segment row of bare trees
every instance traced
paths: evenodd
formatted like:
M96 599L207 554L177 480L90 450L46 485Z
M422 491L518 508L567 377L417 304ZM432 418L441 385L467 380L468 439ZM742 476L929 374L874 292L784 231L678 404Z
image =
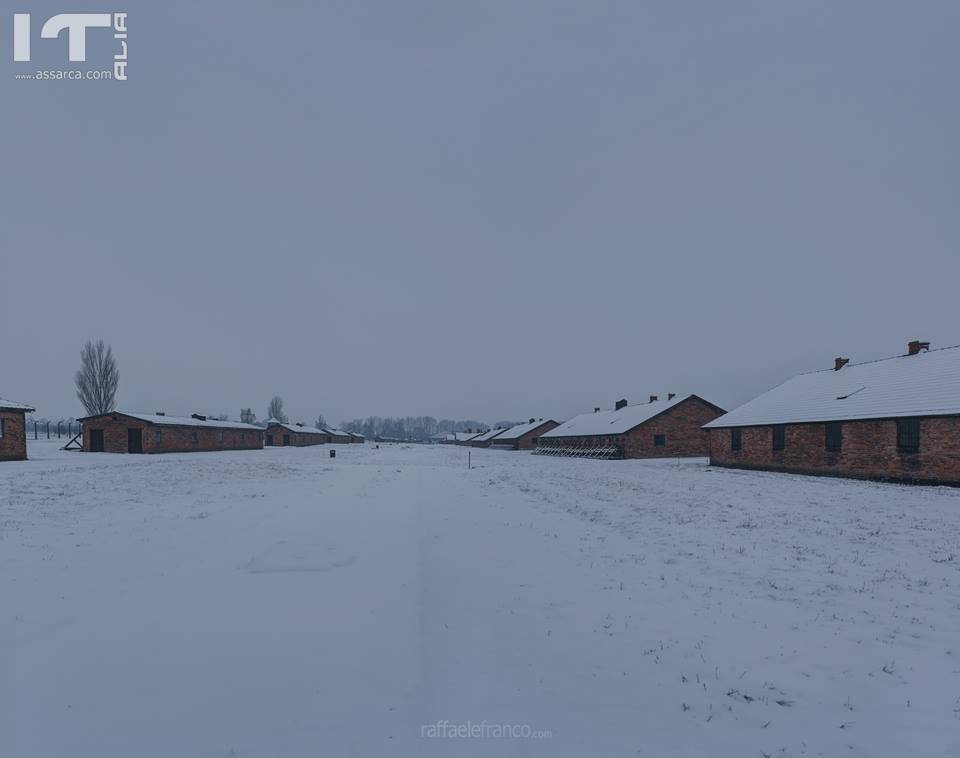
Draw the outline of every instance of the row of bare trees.
M385 417L371 416L364 419L356 419L344 423L344 430L360 433L369 439L386 438L421 442L425 442L438 435L454 432L487 429L489 424L475 420L437 419L431 416Z

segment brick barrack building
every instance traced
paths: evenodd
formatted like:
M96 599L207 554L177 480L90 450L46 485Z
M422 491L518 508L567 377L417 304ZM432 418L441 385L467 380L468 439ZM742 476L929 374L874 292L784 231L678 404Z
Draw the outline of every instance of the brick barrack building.
M469 430L461 432L452 432L442 435L437 438L441 444L446 444L465 445L469 443L475 438L481 436L484 432L478 429L476 430Z
M507 431L507 428L503 427L492 429L470 439L467 444L473 447L485 448L490 447L494 439L501 434Z
M0 398L0 461L26 460L27 456L26 441L26 426L25 413L32 413L35 409L29 406Z
M337 444L353 444L362 441L357 439L350 433L344 430L337 428L332 429L327 429L329 436L329 442Z
M799 375L707 425L710 436L710 463L719 466L909 482L960 485L960 347L929 351L929 343L911 342L906 355L856 365L838 357L834 369Z
M526 424L522 424L511 427L490 438L490 446L501 449L520 450L531 450L535 448L540 437L545 433L559 426L558 422L551 419L546 420L531 418ZM471 444L476 441L472 439Z
M545 433L539 438L535 453L543 455L560 455L597 458L642 458L707 456L709 447L708 435L702 426L725 413L723 409L694 394L680 397L670 394L665 401L651 395L649 403L629 405L626 400L617 401L613 410L602 411L597 407L593 413L581 414Z
M130 453L152 453L262 449L264 441L264 429L247 423L214 420L198 414L188 417L178 417L155 414L117 412L79 419L83 427L83 451L90 452Z
M307 446L324 444L332 441L332 435L329 430L312 427L307 427L302 424L291 424L272 421L267 424L265 432L265 446Z

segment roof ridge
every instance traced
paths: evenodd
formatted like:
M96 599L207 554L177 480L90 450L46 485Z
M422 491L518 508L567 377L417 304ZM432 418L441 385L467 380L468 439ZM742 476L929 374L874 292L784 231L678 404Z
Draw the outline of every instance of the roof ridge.
M631 408L641 406L647 406L663 402L663 403L672 402L683 400L693 397L696 393L689 393L685 395L675 394L673 398L669 398L659 399L652 401L633 403L629 403L623 408ZM611 412L617 412L616 407L611 409L607 409Z
M871 365L901 358L913 358L920 355L936 353L960 348L960 344L929 349L916 355L902 354L864 361L857 363L850 363L845 366L840 371L861 366ZM803 376L821 373L832 373L837 370L833 368L826 368L799 372L793 376Z

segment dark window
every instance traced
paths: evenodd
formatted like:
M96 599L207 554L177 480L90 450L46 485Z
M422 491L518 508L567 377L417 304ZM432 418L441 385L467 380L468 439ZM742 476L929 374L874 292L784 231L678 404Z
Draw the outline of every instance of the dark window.
M772 428L772 446L774 451L782 451L785 447L785 433L786 427L782 425L777 425Z
M199 439L198 432L194 430L191 434L191 440L193 444L198 444Z
M734 451L741 451L742 447L742 429L731 429L731 449Z
M0 438L3 438L5 435L5 419L0 418Z
M825 446L828 451L839 451L842 449L843 435L843 427L841 422L832 422L825 425Z
M155 443L159 443L158 444L162 442L162 430L158 429L155 432L154 437Z
M911 452L916 452L920 447L920 419L912 418L910 419L902 419L897 421L897 446L900 451Z
M666 436L663 434L655 434L654 437L654 446L665 446L666 442Z

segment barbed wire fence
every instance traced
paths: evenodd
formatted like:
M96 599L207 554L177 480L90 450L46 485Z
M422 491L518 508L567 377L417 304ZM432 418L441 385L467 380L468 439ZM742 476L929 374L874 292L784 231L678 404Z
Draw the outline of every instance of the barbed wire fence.
M62 420L56 421L27 419L27 433L28 439L38 440L43 439L55 439L68 441L80 433L82 424L75 420Z

